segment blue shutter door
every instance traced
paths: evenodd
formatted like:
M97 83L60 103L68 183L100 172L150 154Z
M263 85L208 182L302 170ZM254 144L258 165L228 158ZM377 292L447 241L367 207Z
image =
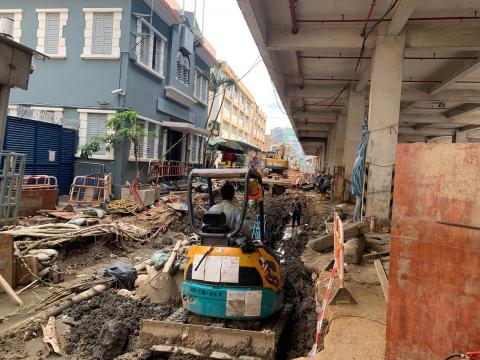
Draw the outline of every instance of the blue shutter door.
M58 182L60 194L69 194L70 186L73 181L74 173L74 165L76 148L75 147L75 142L77 135L76 130L63 128L62 131L60 155L60 165Z
M73 180L74 164L75 144L76 134L74 130L68 129L63 129L61 125L51 124L32 120L13 117L8 117L7 122L4 145L4 150L26 154L27 155L25 175L45 175L54 176L57 178L61 195L68 194L71 183ZM55 151L55 157L54 161L49 161L49 151Z

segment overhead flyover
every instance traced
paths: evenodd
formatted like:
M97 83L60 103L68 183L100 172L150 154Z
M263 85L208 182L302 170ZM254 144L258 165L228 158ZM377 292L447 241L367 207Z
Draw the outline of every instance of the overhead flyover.
M332 173L334 166L344 166L347 177L351 176L353 163L361 136L361 126L364 115L368 115L369 137L366 160L369 165L367 216L374 215L384 218L388 217L390 204L390 192L396 144L400 142L477 142L480 125L480 11L478 0L362 0L237 0L293 127L306 154L318 156L320 165Z

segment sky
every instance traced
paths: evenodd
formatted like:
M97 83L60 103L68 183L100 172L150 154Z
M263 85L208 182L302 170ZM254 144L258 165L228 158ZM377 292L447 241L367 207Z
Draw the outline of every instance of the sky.
M185 0L185 9L192 12L197 1L197 22L202 26L203 5L205 5L204 35L217 51L217 59L226 61L239 77L243 76L252 66L259 57L259 52L249 29L237 4L236 0ZM258 104L267 115L267 134L271 128L279 127L292 127L286 115L279 99L276 95L272 82L265 66L262 61L241 80L253 95ZM183 0L177 0L178 4L183 5Z

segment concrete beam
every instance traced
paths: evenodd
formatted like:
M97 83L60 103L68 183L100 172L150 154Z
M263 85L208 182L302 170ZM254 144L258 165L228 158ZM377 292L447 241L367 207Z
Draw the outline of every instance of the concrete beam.
M298 131L299 137L308 137L323 138L328 137L331 132L330 130L328 131L314 131L300 130L302 131Z
M439 114L435 115L419 114L401 114L400 119L401 122L409 123L438 124L461 124L480 125L480 117L473 115L466 115L462 117L456 118L449 118L443 115Z
M409 127L400 127L399 130L399 135L413 135L434 136L451 136L455 134L455 129L446 129L430 128L416 129Z
M302 24L301 37L291 34L290 24L273 26L266 43L266 50L273 51L304 51L320 49L340 51L350 49L361 49L362 39L359 35L360 26L337 26L317 24ZM476 22L434 23L421 23L407 23L405 27L406 37L406 48L415 49L429 49L434 51L447 50L480 50L480 28ZM370 36L365 45L368 50L375 46L375 36Z
M414 10L417 6L421 0L400 0L397 4L393 12L390 23L387 30L387 35L395 36L399 34L404 27Z
M468 126L463 126L456 129L456 131L461 132L466 132L474 130L476 130L480 129L480 126L474 125L466 125Z
M412 109L415 105L422 101L435 102L451 102L474 103L480 103L480 90L459 89L455 89L445 90L438 93L432 95L427 91L419 89L412 88L402 89L402 101L409 103ZM405 111L407 107L405 106L401 109Z
M402 102L407 103L416 104L423 101L436 102L451 102L474 103L480 103L480 90L460 89L450 89L444 90L435 94L429 94L429 92L421 89L411 88L402 89ZM338 93L343 87L342 85L312 85L306 84L303 89L299 89L298 86L287 84L284 96L288 98L313 98L321 100L321 99L328 98ZM346 90L339 98L340 99L348 97ZM406 107L405 106L401 109L405 111ZM370 73L367 79L370 80Z
M479 111L480 109L480 104L464 104L459 108L450 110L447 114L448 119L457 119L465 117L469 115L471 115Z
M452 86L459 80L475 72L480 69L480 56L476 60L472 60L466 61L459 67L455 69L453 69L441 83L436 85L431 88L430 93L431 95L435 94Z
M338 113L334 112L326 112L318 111L309 110L305 111L299 111L294 114L288 114L292 117L296 119L308 119L306 120L313 119L337 120L338 116Z
M270 51L287 51L292 50L297 51L317 49L359 49L362 45L362 38L359 34L359 27L335 26L325 26L318 24L302 24L301 32L301 36L297 36L292 33L289 25L281 25L273 26L266 45L266 49ZM370 36L366 43L367 48L374 48L374 36Z
M310 125L319 124L336 124L338 120L334 119L323 119L299 118L295 118L297 117L293 118L294 122L294 124L298 126L312 124Z
M340 85L327 85L323 86L309 85L305 85L302 90L298 87L293 85L288 86L285 93L285 97L290 98L314 98L319 99L328 98L332 98L342 90L344 86ZM339 99L347 98L347 93L346 91L340 95Z
M425 143L427 138L426 136L422 135L399 135L398 139L398 143L414 143L418 142Z
M296 128L299 131L327 131L327 132L331 131L332 127L331 125L327 124L308 124L304 125L297 125Z

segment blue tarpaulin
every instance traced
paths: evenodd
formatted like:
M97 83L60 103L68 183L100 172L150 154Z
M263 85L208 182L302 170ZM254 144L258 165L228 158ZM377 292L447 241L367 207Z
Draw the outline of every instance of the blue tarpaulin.
M353 166L352 175L350 186L350 191L352 195L357 197L356 200L356 206L354 214L354 221L360 221L361 215L361 205L362 203L361 198L363 190L364 170L365 159L368 142L368 118L366 114L362 126L362 140L358 148L357 155Z

